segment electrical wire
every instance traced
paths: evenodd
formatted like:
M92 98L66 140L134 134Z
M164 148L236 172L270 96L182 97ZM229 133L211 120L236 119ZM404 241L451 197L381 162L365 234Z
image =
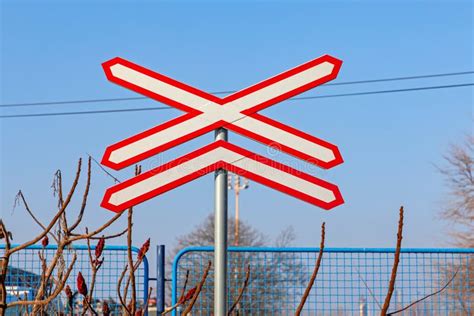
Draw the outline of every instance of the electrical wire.
M394 89L388 90L370 91L339 94L335 94L315 96L301 97L294 98L291 100L304 100L311 99L332 98L336 97L359 96L365 95L384 94L388 93L409 92L414 91L431 90L438 89L457 88L462 87L473 86L474 83L464 83L460 84L445 85L435 86L420 87L410 88Z
M131 101L149 99L146 97L128 97L126 98L110 98L94 99L72 100L61 101L41 102L20 103L0 104L0 108L15 107L42 106L49 105L81 104L86 103L118 102L125 101ZM392 78L372 79L355 81L337 82L333 83L331 82L320 86L334 86L358 84L373 83L382 82L399 81L430 78L441 77L455 76L462 75L474 74L474 71L466 71L462 72L457 72L433 74L412 76L396 77ZM219 95L222 94L228 94L238 92L236 91L220 91L216 92L211 92L211 94Z
M410 88L386 90L369 91L340 94L333 94L316 96L300 97L293 98L289 100L302 100L315 99L328 98L343 97L356 96L380 94L407 92L442 89L455 88L474 86L474 83L461 83L463 84L458 84L434 86L430 86ZM150 111L174 109L169 107L148 107L144 108L135 108L119 109L103 110L87 111L65 112L41 113L22 114L0 115L0 118L14 118L35 117L58 116L73 115L96 114L108 113L127 112Z
M150 111L155 110L169 110L173 108L167 107L148 107L146 108L134 108L124 109L102 110L81 111L71 112L64 112L42 113L27 114L9 115L0 115L0 118L10 118L29 117L33 117L56 116L74 115L93 114L113 113L128 112Z

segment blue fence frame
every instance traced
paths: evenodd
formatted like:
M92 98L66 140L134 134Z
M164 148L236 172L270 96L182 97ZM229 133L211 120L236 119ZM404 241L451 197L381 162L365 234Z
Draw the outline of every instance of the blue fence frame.
M127 261L127 246L110 246L105 246L102 255L105 260L98 274L96 282L95 298L109 299L109 297L101 297L100 294L105 294L98 291L101 280L101 275L107 272L107 279L101 281L106 282L112 289L112 284L110 279L116 276L117 281ZM32 274L37 274L41 272L39 262L34 262L33 258L37 258L37 252L44 248L39 245L33 245L12 255L8 268L13 267ZM72 248L79 254L74 268L69 278L68 283L73 291L75 290L76 275L78 271L82 272L87 282L90 271L86 270L89 265L88 249L87 245L73 245ZM147 257L144 255L142 263L139 268L137 274L137 283L142 285L143 297L142 295L143 303L147 301L149 289L149 265ZM43 249L46 256L51 256L58 247L55 245L49 245ZM118 260L117 252L123 252L123 260ZM132 252L138 255L139 249L132 246ZM3 243L0 247L0 253L6 248ZM115 290L116 282L112 291L107 292L108 296ZM91 245L91 251L95 251L95 245ZM84 262L84 270L80 270ZM112 262L116 264L111 268ZM18 245L12 245L13 248Z
M342 311L345 305L353 304L358 298L354 296L363 292L368 302L360 302L361 311L347 307L346 312L359 315L367 315L368 311L377 312L376 297L380 298L378 303L384 304L382 294L386 293L392 265L395 248L325 248L323 262L316 282L304 310L310 313L322 314L335 312L332 306L340 304ZM425 249L407 248L401 250L401 260L397 277L396 289L404 292L399 294L400 306L404 305L425 294L417 291L439 289L453 273L450 267L467 265L467 273L459 273L450 287L455 287L468 292L470 302L474 302L474 290L470 287L474 286L474 249ZM274 257L278 256L301 268L302 284L298 289L286 281L285 286L293 295L291 305L299 302L301 290L305 288L313 267L319 248L273 248L229 247L228 283L237 266L242 271L247 263L262 267ZM186 269L191 269L195 274L190 281L188 289L198 283L208 259L213 261L213 247L189 247L180 251L174 259L172 269L172 305L176 304L181 287ZM457 311L461 306L455 302L442 301L438 298L430 302L434 307L429 307L427 302L417 308L427 311L435 310L446 315L453 310ZM212 310L212 305L208 302L200 304L205 307L193 308L193 315L208 315ZM212 296L213 271L211 271L207 281L207 295ZM284 309L273 312L255 310L246 314L281 314ZM244 273L240 272L238 279L234 282L234 286L240 287ZM228 293L232 293L232 284L228 284ZM358 279L364 280L365 285L361 285ZM246 258L246 264L242 264L242 258ZM265 277L257 274L254 278ZM471 312L474 306L468 305ZM392 305L397 306L392 298ZM275 301L275 306L281 303ZM290 310L284 310L283 315ZM366 314L362 314L364 307ZM177 315L176 310L172 315Z

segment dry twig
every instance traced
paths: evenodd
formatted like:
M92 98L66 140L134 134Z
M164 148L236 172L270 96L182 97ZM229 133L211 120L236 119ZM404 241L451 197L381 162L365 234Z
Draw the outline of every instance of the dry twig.
M88 300L88 306L92 311L92 312L96 314L95 310L92 308L91 304L93 301L93 294L98 270L99 270L102 265L104 259L100 260L101 255L104 247L105 237L100 237L102 238L99 242L101 245L96 246L96 250L95 259L93 258L91 249L90 238L86 238L89 261L92 272L88 296L83 299ZM85 308L82 315L83 315L88 311ZM88 233L88 229L86 227L86 234Z
M0 239L5 239L5 247L4 254L1 258L0 265L0 315L4 315L7 307L6 302L7 297L7 293L5 283L5 279L7 275L10 253L11 244L10 241L11 234L6 228L2 220L0 218Z
M390 305L391 298L393 294L394 290L398 267L400 259L401 245L403 236L402 235L403 231L404 209L402 205L399 211L399 219L397 237L397 241L394 259L388 291L381 311L381 316L386 316Z
M122 282L128 269L128 265L126 265L121 274L118 281L117 288L117 294L121 305L124 312L125 310L126 314L127 315L131 315L130 311L126 304L126 302L122 296L121 287Z
M301 313L303 309L308 296L312 288L320 267L323 255L325 242L325 223L323 223L321 227L321 240L319 252L316 264L309 282L307 287L303 295L300 303L296 311L295 316L299 316Z
M153 289L154 288L150 287L149 288L147 299L143 308L144 311L147 311L148 309L149 304L151 297Z
M22 201L25 208L28 213L35 222L44 230L46 230L46 228L42 222L37 218L31 210L26 200L22 191L20 189L15 198L16 199L18 199ZM58 240L56 236L54 234L50 233L50 237L51 235L55 241L58 242ZM15 203L15 207L17 204L18 203Z
M180 301L184 298L187 285L189 278L190 271L188 270L187 269L186 274L184 284L182 289L181 292L178 302Z
M119 237L123 235L127 232L127 229L122 230L124 231L115 234L104 236L99 237L95 236L91 236L85 239L95 240L106 239L113 239ZM70 235L75 237L80 236L82 236L82 234L72 233L70 233Z
M87 199L89 194L91 179L91 157L89 157L88 162L87 178L86 185L84 192L80 210L77 218L73 225L68 229L66 230L70 233L77 227L82 220L85 209L87 203Z
M133 261L132 252L132 247L133 245L132 240L133 230L132 232L133 224L133 209L131 206L128 210L127 225L127 250L128 266L129 276L124 289L123 300L124 305L128 304L127 303L127 296L129 284L131 284L131 301L128 306L130 306L129 311L133 316L136 311L136 291L135 272L136 268ZM141 165L135 165L135 177L141 173ZM138 259L141 261L142 257ZM122 306L126 309L126 306Z
M448 282L440 289L421 298L398 310L395 311L387 314L388 316L390 315L394 315L398 313L402 312L419 303L427 299L440 293L446 289L452 282L455 278L458 272L459 272L459 268L458 268Z
M177 308L179 306L185 303L186 301L186 292L187 284L189 280L189 276L190 272L191 271L187 270L186 273L184 284L181 290L181 293L178 300L176 304L167 308L163 311L162 315L165 315L171 312Z
M35 244L36 243L49 233L52 228L65 211L71 200L77 186L79 179L81 171L81 167L82 159L79 159L76 175L70 190L62 206L51 221L48 226L44 229L42 233L41 233L31 240L15 247L8 252L11 254Z
M121 183L121 181L117 178L115 177L102 166L94 157L89 154L87 154L100 169L107 175L113 179L115 183Z
M234 310L238 305L241 300L246 289L248 285L250 276L250 264L247 266L245 279L242 286L239 291L238 297L229 310L228 313L229 316L232 315L232 314Z
M130 311L133 316L136 310L136 292L135 273L134 264L132 256L132 232L133 220L132 222L133 214L133 208L129 208L128 213L127 221L128 225L127 224L128 229L127 236L127 251L129 271L129 278L131 285L131 293L132 295L130 304L132 309ZM128 288L126 285L125 290L124 298L126 301ZM128 285L128 281L127 284Z
M182 314L184 316L188 315L191 311L199 295L206 280L207 276L212 264L210 260L203 274L200 282L197 287L195 292L189 304L186 308Z

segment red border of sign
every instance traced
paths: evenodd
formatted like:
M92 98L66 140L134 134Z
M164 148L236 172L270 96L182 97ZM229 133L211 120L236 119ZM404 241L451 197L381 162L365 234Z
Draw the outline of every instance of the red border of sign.
M179 158L112 187L107 190L102 201L101 206L115 212L120 212L130 207L134 206L193 180L221 168L243 176L247 178L265 185L327 210L331 209L344 203L344 201L338 187L335 185L267 158L251 152L225 141L218 141L210 144ZM230 163L223 161L218 161L206 167L191 173L186 176L161 187L155 189L138 197L120 205L113 205L108 202L112 194L164 171L170 169L220 147L223 147L229 150L292 175L325 188L333 192L335 196L335 200L329 203L325 202L280 183L275 182L259 175L235 166Z
M342 157L336 145L330 143L278 122L257 113L259 111L336 78L342 64L342 61L328 55L324 55L287 71L223 98L220 98L133 63L118 57L103 63L103 68L108 79L117 84L188 113L150 129L116 143L106 148L101 164L116 170L126 167L206 133L223 126L240 134L268 145L274 146L285 152L326 169L331 168L343 162ZM186 105L152 92L113 76L110 69L113 65L122 64L130 68L179 88L215 103L223 105L308 69L324 62L330 62L335 65L331 74L257 105L241 112L244 114L303 138L309 141L328 148L334 153L335 159L329 162L325 162L269 139L256 134L224 121L219 121L148 151L117 164L109 160L112 151L196 116L203 113Z

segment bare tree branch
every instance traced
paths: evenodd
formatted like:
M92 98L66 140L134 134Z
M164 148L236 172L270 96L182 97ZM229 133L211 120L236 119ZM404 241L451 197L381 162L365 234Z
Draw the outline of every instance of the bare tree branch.
M98 316L98 314L92 306L91 304L85 296L83 300L84 301L86 306L88 307L84 310L82 315L84 315L87 310L90 310L94 315Z
M391 274L388 291L381 312L381 316L386 316L389 308L392 295L394 290L397 273L398 266L400 259L400 255L402 239L404 214L404 209L402 205L399 211L399 219L397 237L397 243L394 257L394 261Z
M147 311L148 309L149 304L151 297L153 289L154 288L150 287L149 288L147 299L145 304L143 308L144 311Z
M191 300L189 304L186 308L182 314L183 316L187 316L191 311L199 295L206 280L207 276L212 264L210 260L203 274L200 282L197 287L192 299Z
M58 196L58 208L61 208L63 203L64 203L63 197L62 184L62 174L61 170L58 169L55 173L53 179L53 181L51 187L53 190L53 196L56 196L56 193Z
M16 196L15 197L21 199L24 205L26 210L28 213L37 224L44 230L47 228L39 221L31 210L26 200L22 191L20 189Z
M148 239L141 247L139 251L137 256L137 260L133 265L132 270L133 268L133 274L134 274L141 264L149 248L150 239ZM131 279L132 278L128 277L126 284L124 288L124 293L123 297L126 298L128 294L128 289L130 285ZM130 306L130 305L131 304L127 305Z
M133 220L132 222L133 214L133 208L129 208L128 212L127 223L128 230L127 235L127 252L129 271L129 278L131 285L131 289L132 295L130 305L131 303L131 308L130 312L134 315L136 310L136 294L135 273L134 264L132 256L132 232ZM126 286L124 296L126 300L127 294L128 286ZM127 284L128 285L128 281Z
M41 233L33 239L18 246L14 248L9 251L10 253L14 253L25 248L34 244L43 238L52 228L65 211L67 207L70 202L78 183L81 171L81 167L82 159L79 159L76 175L70 190L66 199L60 210L56 213L55 217L51 220L50 224L44 229L42 233Z
M10 237L10 232L6 229L5 225L0 218L0 239L5 239L5 250L0 262L0 315L4 315L7 307L6 303L7 297L7 292L5 284L5 280L7 275L10 256L10 250L11 246Z
M88 198L91 180L91 158L90 155L88 161L87 178L85 190L83 196L82 202L78 217L77 218L75 222L68 230L68 232L72 232L79 224L82 220L82 219L87 202L87 198Z
M22 191L20 189L15 198L17 201L17 199L22 201L25 208L28 213L37 224L44 230L46 230L46 227L39 220L34 214L31 210ZM58 238L53 233L49 232L49 235L57 242L59 242ZM15 203L15 207L17 204L18 203Z
M179 297L179 300L177 301L182 301L184 298L187 285L189 278L190 271L188 269L186 272L185 281L181 291L181 293Z
M122 297L121 288L122 282L128 269L128 265L126 265L123 270L119 278L117 286L117 293L121 306L122 304L123 311L125 311L127 315L131 315L130 311L127 306L126 304L126 300Z
M136 299L136 292L135 271L136 269L133 260L132 253L133 241L132 243L133 227L133 209L131 206L128 210L127 223L127 251L128 265L129 275L128 280L124 289L124 294L123 296L126 304L128 288L131 282L131 293L130 312L133 316L135 314L137 306L136 305L137 300ZM141 165L135 165L135 177L141 173Z
M91 236L87 238L87 237L84 239L97 240L98 240L102 238L107 239L113 239L119 237L123 235L127 232L127 229L122 230L124 231L115 234L98 237L96 236ZM83 234L71 233L70 234L70 235L75 237L79 237L83 236Z
M89 154L87 154L101 170L106 174L113 179L115 183L121 183L121 181L117 178L115 177L102 166L94 157Z
M238 305L241 300L246 289L248 285L250 276L250 264L247 266L245 279L241 288L240 288L238 296L236 300L231 307L228 312L228 316L232 315L232 314L234 310Z
M46 275L47 265L46 260L44 256L44 249L41 250L43 251L38 251L38 255L41 262L41 273L40 290L42 293L46 292L46 288L47 284ZM38 299L43 299L44 297L45 296L37 298ZM43 313L43 309L41 309L41 313Z
M89 288L89 292L87 297L84 297L84 300L86 300L88 304L88 308L96 315L98 314L96 312L93 308L91 304L93 301L93 294L98 270L99 270L102 264L103 260L101 262L99 257L93 258L91 249L90 238L86 238L87 244L88 255L91 269L92 270L92 274ZM82 315L86 315L87 309L85 309ZM86 227L86 233L88 233L88 229Z
M321 227L321 240L319 252L316 264L309 282L307 287L306 288L299 305L296 311L295 316L299 316L301 313L303 309L308 296L312 288L320 267L323 255L324 248L325 242L325 224L324 221Z
M181 293L178 300L176 304L167 308L163 311L161 315L165 315L171 312L181 305L185 302L185 299L186 289L189 278L190 271L188 270L187 269L186 274L184 284L181 290Z
M113 223L125 213L125 211L121 211L123 212L118 213L115 215L104 224L98 228L94 231L88 234L77 235L69 239L69 242L74 242L79 240L83 240L87 238L92 238L98 234L99 234Z
M402 312L419 303L424 300L428 299L428 298L436 295L440 293L446 289L451 283L455 278L458 272L459 272L459 268L458 268L448 282L440 289L421 298L398 310L387 314L388 315L394 315L398 313Z
M0 240L3 239L5 239L5 249L8 253L11 247L11 241L10 243L11 234L6 228L4 223L3 220L0 219Z

